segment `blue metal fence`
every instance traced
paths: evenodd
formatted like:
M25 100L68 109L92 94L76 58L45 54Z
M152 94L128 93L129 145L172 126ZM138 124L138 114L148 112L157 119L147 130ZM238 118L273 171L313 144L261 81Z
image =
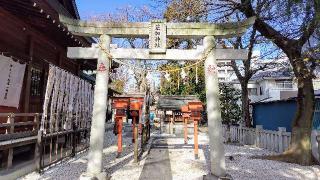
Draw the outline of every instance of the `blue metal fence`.
M253 123L254 127L257 125L263 125L264 129L273 130L277 130L279 126L280 127L286 127L287 131L291 132L291 129L292 121L294 118L297 106L295 100L285 100L281 101L276 101L260 103L253 104L253 114L252 112L253 119ZM313 129L316 130L320 130L320 99L318 98L316 99L315 108L313 122Z

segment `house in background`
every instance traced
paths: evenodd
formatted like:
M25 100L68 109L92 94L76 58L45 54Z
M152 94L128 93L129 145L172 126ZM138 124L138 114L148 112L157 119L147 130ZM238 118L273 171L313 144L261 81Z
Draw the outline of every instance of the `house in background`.
M252 112L253 126L256 127L256 125L262 125L264 129L277 131L279 127L285 127L288 132L292 132L292 122L294 118L296 112L297 106L296 98L289 98L289 99L261 102L252 103ZM314 115L313 119L312 130L311 138L312 144L313 155L319 160L320 155L318 153L318 144L316 140L316 136L320 134L320 90L315 91L315 99L316 97Z
M297 83L294 78L294 74L286 68L278 68L276 69L267 70L259 72L253 76L250 80L248 84L248 88L249 98L252 103L257 102L265 102L272 101L285 100L289 98L296 97L298 89L297 87ZM318 78L313 80L314 90L320 90L320 79ZM234 81L230 83L232 83L235 88L241 90L240 82Z

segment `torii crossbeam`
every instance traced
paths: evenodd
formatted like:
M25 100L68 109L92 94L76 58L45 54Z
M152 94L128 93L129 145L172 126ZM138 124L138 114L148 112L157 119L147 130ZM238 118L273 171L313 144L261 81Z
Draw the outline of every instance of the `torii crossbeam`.
M117 48L112 48L112 45L110 49L110 54L113 58L118 59L127 59L132 60L130 59L147 60L162 60L195 61L203 58L204 52L204 46L198 46L197 49L190 49L186 50L176 49L167 49L165 54L155 54L149 53L149 49L139 49ZM99 45L94 45L88 48L80 47L69 47L67 57L75 59L98 59L100 51ZM215 49L213 50L217 60L234 60L247 59L247 54L248 54L247 50L241 49Z
M204 52L208 52L205 61L205 75L207 106L211 169L211 175L218 177L222 177L226 175L224 149L222 138L222 130L220 109L219 94L216 60L235 59L247 59L247 52L242 50L215 49L215 37L221 38L225 38L242 35L254 22L255 18L253 17L241 22L220 24L202 23L168 23L163 20L157 20L149 22L137 23L122 23L100 22L93 22L70 19L60 15L60 20L73 34L81 36L100 37L101 44L102 48L114 58L121 59L171 60L198 60L202 56ZM68 57L80 59L98 59L93 111L93 115L91 131L87 173L81 176L83 178L93 178L104 179L106 175L102 169L102 154L107 101L108 79L109 66L108 63L111 59L99 48L95 45L89 48L68 48ZM116 37L123 38L128 37L149 38L149 49L134 49L110 48L111 38ZM196 39L203 38L203 47L191 50L166 49L167 38L189 38Z

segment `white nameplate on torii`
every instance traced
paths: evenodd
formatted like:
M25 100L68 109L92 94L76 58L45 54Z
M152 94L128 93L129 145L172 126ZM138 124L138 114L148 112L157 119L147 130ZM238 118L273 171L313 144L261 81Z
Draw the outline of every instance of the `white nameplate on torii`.
M150 22L150 26L149 43L149 52L152 54L159 54L166 53L167 34L166 28L166 21L164 20L153 20Z
M177 60L184 61L186 60L191 61L195 61L199 60L204 57L205 52L203 46L198 46L197 49L182 50L180 49L167 49L165 54L160 53L158 54L149 53L149 49L138 49L116 48L111 48L110 51L111 56L115 59L126 59L130 60L134 59L143 60ZM68 47L68 51L67 54L68 58L75 59L97 59L99 55L100 49L97 45L93 45L93 47L86 48L80 47ZM217 60L238 60L247 59L248 50L243 49L213 49L215 56Z

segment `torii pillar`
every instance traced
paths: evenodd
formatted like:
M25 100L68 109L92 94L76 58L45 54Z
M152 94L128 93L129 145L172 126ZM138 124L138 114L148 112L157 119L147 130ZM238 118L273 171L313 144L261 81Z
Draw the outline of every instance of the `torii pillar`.
M211 171L215 176L222 177L226 175L225 154L224 146L223 142L222 131L221 114L219 98L219 91L217 69L217 65L215 55L213 50L208 55L205 61L205 77L206 91L207 105L208 127L210 152ZM214 36L206 36L203 41L205 50L206 53L211 49L215 48L215 40Z
M99 51L97 66L96 83L94 93L94 98L93 113L91 129L90 138L90 145L88 157L87 172L81 175L80 179L90 179L95 176L98 179L105 179L107 174L103 170L102 161L103 157L103 150L104 136L107 106L108 83L109 79L109 63L110 59L108 59L107 55L103 51ZM110 49L111 37L108 35L101 35L100 38L101 44L108 52Z

